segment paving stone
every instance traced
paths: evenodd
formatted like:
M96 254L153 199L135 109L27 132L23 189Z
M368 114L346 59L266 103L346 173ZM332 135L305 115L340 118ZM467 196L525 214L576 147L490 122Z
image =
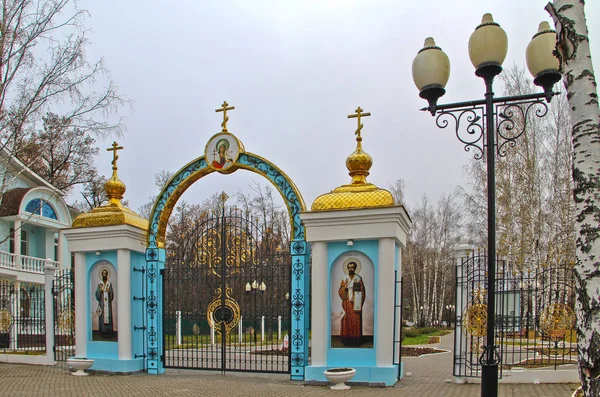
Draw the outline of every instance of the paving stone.
M83 396L98 397L108 397L129 396L134 397L175 396L282 397L302 396L306 397L331 396L334 392L325 386L311 386L295 381L290 381L287 374L227 373L173 369L168 371L163 375L148 375L144 373L129 375L113 375L93 373L85 377L71 376L65 362L54 367L10 364L0 364L0 397L33 397L44 396L79 397ZM406 376L397 386L390 388L370 388L363 386L355 386L339 395L367 397L371 396L444 397L480 397L480 384L456 384L448 382L452 377L452 353L444 353L416 358L405 358L405 372L410 372L412 376ZM568 384L516 384L499 384L499 396L569 397L578 385ZM440 348L452 348L452 336L442 337Z

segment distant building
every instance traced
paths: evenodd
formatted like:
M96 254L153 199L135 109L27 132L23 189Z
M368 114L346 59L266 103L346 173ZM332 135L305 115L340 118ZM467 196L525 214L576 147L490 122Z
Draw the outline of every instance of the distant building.
M45 260L49 259L59 269L70 269L71 261L66 245L66 241L60 231L71 226L72 220L79 212L67 205L63 198L64 192L56 188L27 167L4 148L0 153L0 279L18 283L44 284L43 276Z

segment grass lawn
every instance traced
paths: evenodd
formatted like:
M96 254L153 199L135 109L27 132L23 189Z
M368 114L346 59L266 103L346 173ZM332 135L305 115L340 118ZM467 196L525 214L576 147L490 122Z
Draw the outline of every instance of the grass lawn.
M423 328L403 329L404 338L402 342L402 346L419 345L424 345L428 344L429 338L431 336L442 336L450 333L452 331L448 329L440 329L429 327Z

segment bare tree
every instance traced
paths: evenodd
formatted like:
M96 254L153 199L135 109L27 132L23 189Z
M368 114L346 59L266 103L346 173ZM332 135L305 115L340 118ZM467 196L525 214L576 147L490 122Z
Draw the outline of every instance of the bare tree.
M404 195L405 189L405 183L403 179L398 179L394 184L390 186L389 190L392 195L394 199L394 203L397 205L401 204L405 206L406 207L405 199Z
M97 207L104 205L108 200L104 187L107 180L108 179L100 175L94 170L93 174L88 182L84 183L81 193L80 191L83 201L75 201L72 206L82 212L87 212Z
M555 23L557 34L557 44L555 53L559 59L568 100L573 125L571 133L573 148L573 169L576 233L577 261L575 266L577 282L577 318L579 369L581 389L585 396L600 396L600 301L597 294L600 288L600 205L600 112L598 100L597 85L592 64L584 8L584 0L555 0L546 6Z
M32 166L35 170L58 184L70 185L90 181L87 177L93 174L90 169L81 172L73 170L82 165L86 168L91 164L73 164L73 159L67 155L61 154L56 157L59 148L63 149L75 141L89 154L94 154L93 137L120 134L123 130L122 119L109 119L117 109L128 102L118 92L102 59L92 63L88 62L85 51L88 41L84 25L87 12L78 8L76 0L2 0L0 16L0 149L18 158L27 166ZM18 175L8 170L9 164L0 164L4 170L1 183L0 199ZM44 139L62 143L54 146L51 153L46 149ZM62 134L71 134L62 139ZM68 168L71 175L65 175Z
M34 171L63 192L69 192L74 186L93 182L93 178L97 175L93 157L98 154L99 150L95 145L95 139L87 132L71 126L72 121L64 117L60 117L52 113L48 113L43 118L43 129L30 135L23 140L23 147L18 153L18 157Z

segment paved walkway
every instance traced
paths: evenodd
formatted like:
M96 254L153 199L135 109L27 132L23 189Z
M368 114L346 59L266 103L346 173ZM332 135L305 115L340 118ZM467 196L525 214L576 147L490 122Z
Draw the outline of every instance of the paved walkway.
M53 367L7 364L0 364L0 396L15 397L54 396L66 397L77 396L109 397L128 396L152 397L157 396L209 396L246 397L257 396L264 397L279 396L283 397L304 396L308 397L329 396L336 393L324 386L309 386L302 383L289 381L289 375L274 375L241 373L222 375L213 372L182 370L168 370L165 375L151 376L146 374L126 375L114 375L92 374L86 377L71 376L63 364ZM394 388L370 388L356 385L350 390L337 393L341 395L366 397L370 396L445 397L480 397L480 385L474 384L458 385L451 383L452 375L451 367L452 357L451 352L415 358L404 358L406 377ZM540 385L530 384L510 385L499 384L499 396L569 397L577 385L553 384ZM443 337L440 347L452 347L452 335Z

